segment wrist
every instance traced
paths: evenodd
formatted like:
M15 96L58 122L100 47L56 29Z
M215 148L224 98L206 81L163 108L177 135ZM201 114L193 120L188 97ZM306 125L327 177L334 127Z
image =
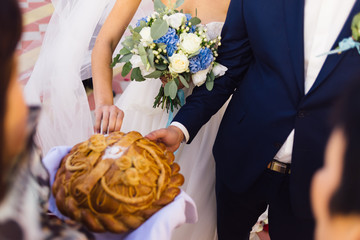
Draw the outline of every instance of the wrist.
M102 101L96 102L95 100L95 104L96 108L97 108L105 106L109 106L113 105L113 101Z
M111 105L115 104L113 102L113 94L112 90L108 91L96 91L96 89L94 89L94 94L95 106L98 107Z
M183 141L185 137L183 133L180 128L179 128L176 126L171 125L167 128L170 130L176 133L177 135L178 142L181 142L179 143L183 142Z

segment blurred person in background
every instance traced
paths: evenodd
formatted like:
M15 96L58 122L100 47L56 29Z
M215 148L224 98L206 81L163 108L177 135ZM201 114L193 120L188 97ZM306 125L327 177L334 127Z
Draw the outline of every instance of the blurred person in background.
M0 239L4 240L41 239L74 239L79 240L92 238L79 231L80 227L76 225L70 226L57 219L51 219L47 213L47 201L50 192L48 176L33 145L33 135L39 112L39 107L27 107L24 101L21 86L17 80L17 59L15 51L22 32L22 19L17 0L4 0L1 3L0 16L0 133L0 216Z
M334 116L334 122L335 126L327 145L324 166L318 170L313 179L312 186L312 204L316 222L315 240L351 240L360 239L360 137L360 81L355 81L346 91L338 103Z

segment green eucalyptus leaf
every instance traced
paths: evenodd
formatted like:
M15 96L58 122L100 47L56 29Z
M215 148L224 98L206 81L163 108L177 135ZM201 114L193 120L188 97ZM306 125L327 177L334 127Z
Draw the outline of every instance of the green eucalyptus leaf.
M180 74L185 78L187 82L190 82L191 80L191 73L185 73L187 72Z
M169 95L171 99L175 99L175 98L177 95L178 87L176 83L174 82L176 81L172 81L170 82L169 91Z
M163 49L161 50L165 50L167 46L167 45L163 43L159 43L158 42L157 47Z
M124 47L119 51L120 56L121 55L126 55L131 53L131 51Z
M116 64L119 63L119 59L121 55L119 54L117 54L116 57L114 57L113 61L110 66L111 68L115 67Z
M161 2L163 1L159 0L154 0L154 7L155 11L160 12L164 11L166 9L166 5Z
M180 80L183 85L187 88L189 88L189 85L185 78L181 75L179 75Z
M198 51L194 53L189 55L188 58L191 58L198 55L200 52L200 50L198 50Z
M139 45L138 50L139 54L144 65L147 66L148 62L147 55L147 53L144 47L145 46Z
M132 50L134 48L135 42L133 40L132 36L127 36L129 37L126 37L124 41L122 43L123 46L129 50Z
M162 73L162 71L155 70L155 71L143 77L148 78L152 78L156 79L161 77Z
M212 90L214 85L214 81L206 81L206 87L208 91L211 91Z
M168 58L160 54L159 56L162 57L160 58L167 62L169 62Z
M174 7L175 9L180 7L184 2L184 0L177 0Z
M132 37L133 41L136 41L134 42L139 41L140 41L142 37L141 36L138 32L133 31L132 33Z
M155 67L157 70L164 71L166 70L168 66L165 64L155 64Z
M201 21L198 17L194 17L190 19L190 21L193 27L194 26L195 26L201 23Z
M119 62L122 63L127 62L132 58L133 54L129 53L131 54L127 54L123 56L119 59Z
M132 31L139 33L140 33L140 31L144 28L141 26L137 27Z
M147 53L144 46L140 44L138 47L138 51L139 55L147 55Z
M147 22L143 21L140 21L140 27L142 27L142 28L147 26Z
M178 78L175 78L174 80L177 86L179 86L180 82Z
M215 76L212 70L209 74L210 80L210 81L214 81L215 80Z
M164 87L164 95L166 96L170 96L170 82L167 82Z
M154 67L155 69L155 61L154 63L155 58L154 54L152 50L153 49L147 49L147 55L148 61L153 69Z
M168 31L169 27L168 23L164 20L162 19L158 19L156 20L155 20L151 27L151 35L152 39L156 40L160 38L165 35Z
M129 74L132 68L132 64L129 62L128 62L123 66L122 70L121 75L124 77Z
M142 75L141 72L140 68L138 66L136 69L135 67L132 71L131 76L131 80L140 81L138 82L143 81L145 80Z

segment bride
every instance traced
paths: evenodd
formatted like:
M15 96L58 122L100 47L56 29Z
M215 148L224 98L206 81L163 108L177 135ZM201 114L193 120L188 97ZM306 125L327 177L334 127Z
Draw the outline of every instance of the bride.
M142 0L118 0L102 28L96 41L92 56L92 68L96 109L95 114L95 132L110 132L120 130L127 132L133 130L139 131L144 135L155 129L166 127L169 119L169 114L161 108L153 108L153 101L158 92L161 82L158 78L141 82L131 82L114 106L112 91L112 70L110 66L113 50L120 40L132 16ZM185 225L175 231L172 239L188 239L205 240L216 239L216 212L215 189L215 169L212 148L222 116L226 107L225 105L202 129L190 145L183 146L176 154L176 161L181 165L181 171L185 178L183 190L191 196L197 205L199 219L197 224ZM198 0L194 1L186 0L180 8L185 12L195 16L197 10L197 15L207 27L207 34L211 40L220 35L230 0ZM189 95L191 90L185 90ZM165 5L168 0L164 0Z
M92 65L96 106L96 114L95 131L102 132L118 130L127 131L136 130L144 134L156 129L165 127L170 116L161 109L152 109L152 103L161 83L158 79L142 82L131 82L117 103L114 106L111 86L112 78L112 70L110 66L112 55L130 22L134 23L139 19L153 12L147 7L152 4L151 0L76 0L52 0L55 10L48 28L39 58L30 79L25 88L26 99L28 103L42 103L43 109L37 132L37 141L45 155L51 147L59 145L73 145L88 138L93 132L93 125L86 95L81 82L81 73L85 66L88 53L92 46L91 40L103 24L92 54ZM202 239L206 240L216 238L216 209L214 187L215 178L213 157L211 151L218 127L226 106L224 106L201 130L191 145L182 146L176 154L176 160L182 167L182 172L186 179L183 189L193 198L198 207L199 219L198 224L183 226L174 233L173 239ZM226 16L229 0L186 0L181 7L185 12L195 15L195 10L203 24L207 25L209 37L215 37L220 34L222 26Z

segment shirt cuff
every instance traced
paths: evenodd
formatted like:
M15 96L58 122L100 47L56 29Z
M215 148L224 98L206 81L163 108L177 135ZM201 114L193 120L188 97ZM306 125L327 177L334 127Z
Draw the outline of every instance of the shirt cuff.
M183 132L185 139L184 138L185 142L188 142L190 137L189 134L189 133L185 126L179 122L173 122L169 125L177 127Z

